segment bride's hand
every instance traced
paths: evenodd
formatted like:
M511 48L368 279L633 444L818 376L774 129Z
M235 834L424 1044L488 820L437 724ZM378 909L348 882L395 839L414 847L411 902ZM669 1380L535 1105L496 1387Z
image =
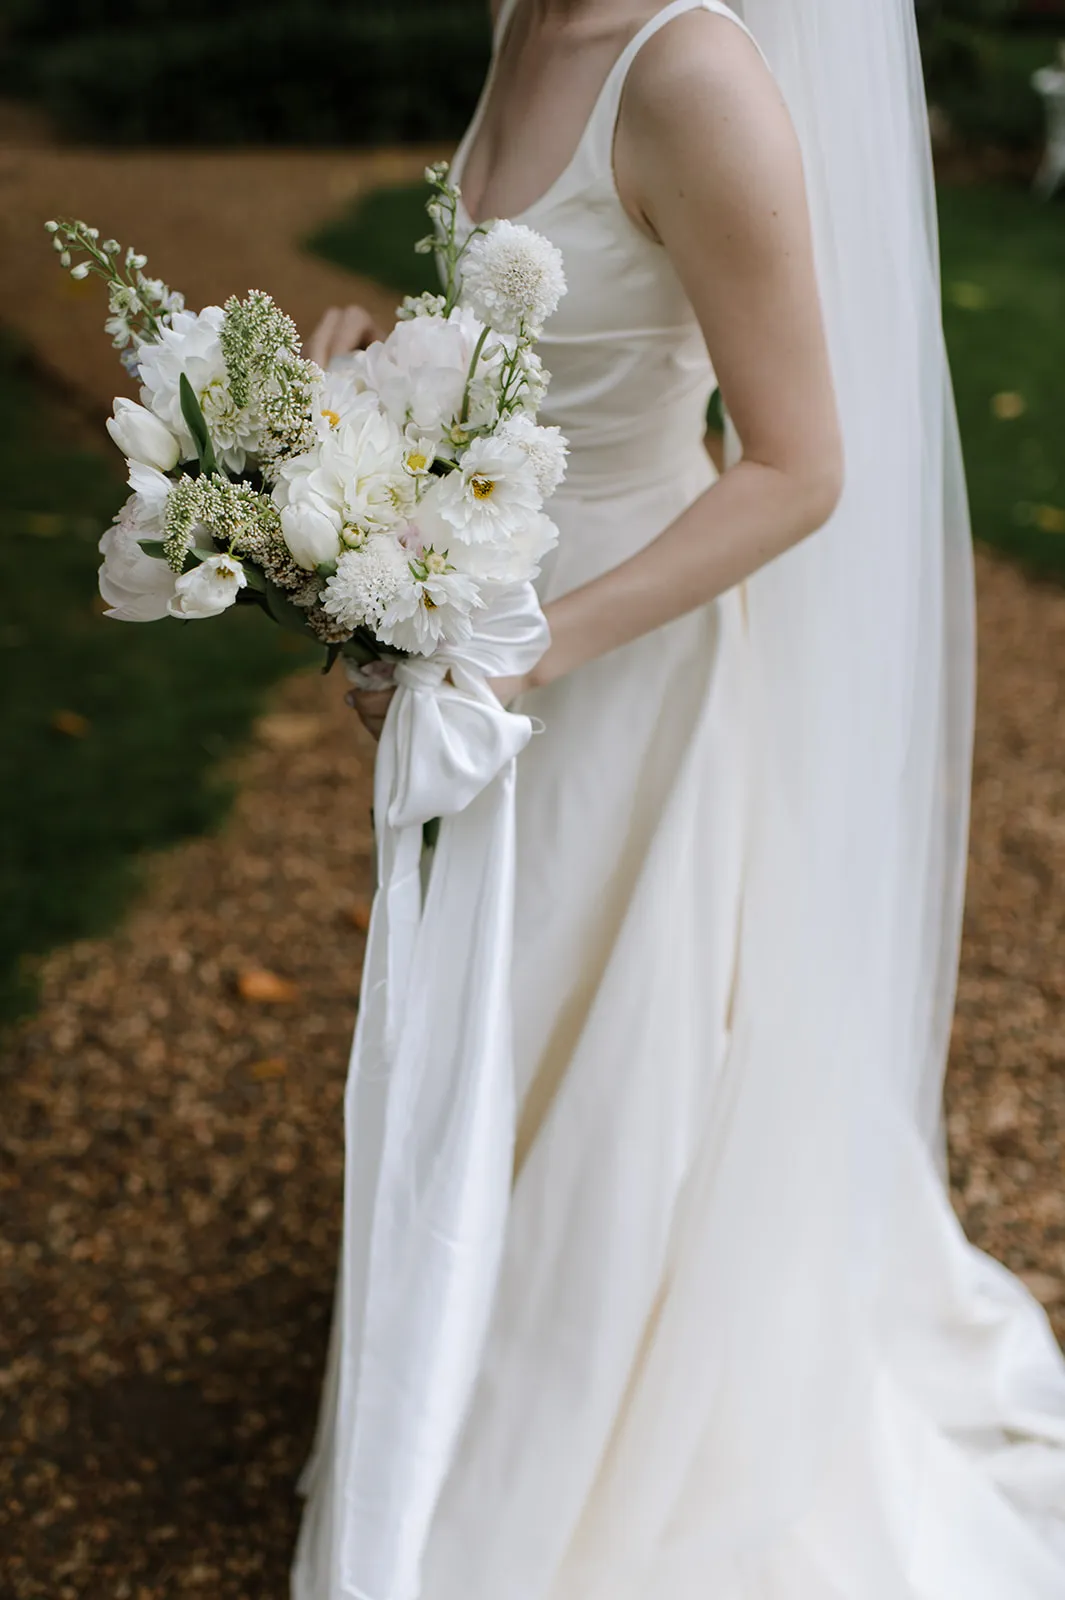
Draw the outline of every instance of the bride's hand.
M370 312L361 306L350 305L344 308L331 307L326 312L305 345L305 355L324 369L335 359L366 347L383 337Z
M354 709L367 730L375 740L379 740L390 704L395 691L394 686L385 689L371 690L352 688L345 695L346 703Z
M345 695L346 703L355 710L360 719L375 740L379 740L391 700L396 689L370 690L352 688ZM489 680L490 686L502 705L506 706L531 686L527 677L523 675Z

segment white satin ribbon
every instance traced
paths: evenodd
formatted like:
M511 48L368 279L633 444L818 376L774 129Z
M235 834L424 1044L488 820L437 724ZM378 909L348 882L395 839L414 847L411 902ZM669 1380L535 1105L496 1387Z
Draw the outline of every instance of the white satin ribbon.
M509 1201L514 1131L510 990L514 877L514 763L533 731L529 718L504 710L485 680L525 673L540 659L550 638L533 586L511 584L480 617L476 634L468 643L402 662L378 752L374 793L379 883L371 920L345 1106L346 1156L344 1239L326 1406L317 1453L304 1478L311 1497L298 1559L316 1600L411 1600L418 1593L421 1553L476 1376L493 1297ZM423 824L442 819L424 906L420 870Z

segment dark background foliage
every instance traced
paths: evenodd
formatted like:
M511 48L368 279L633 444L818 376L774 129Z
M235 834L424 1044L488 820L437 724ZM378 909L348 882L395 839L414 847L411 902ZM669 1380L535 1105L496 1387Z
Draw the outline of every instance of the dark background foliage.
M127 0L117 9L112 0L9 0L0 38L6 44L0 89L39 100L69 135L110 143L236 143L364 144L457 137L465 123L482 77L488 51L487 0L357 0L338 5L318 0L186 0L178 12L164 0ZM964 143L1026 148L1039 140L1042 113L1030 86L1031 72L1051 56L1055 29L1065 33L1065 0L917 0L930 95Z

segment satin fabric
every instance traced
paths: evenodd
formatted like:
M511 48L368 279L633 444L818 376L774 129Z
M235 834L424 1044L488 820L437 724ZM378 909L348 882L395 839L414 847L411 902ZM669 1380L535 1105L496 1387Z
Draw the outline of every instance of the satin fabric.
M848 452L848 492L831 526L743 587L521 701L545 728L517 757L513 1010L516 1137L511 1198L487 1336L421 1556L421 1600L1060 1600L1065 1596L1065 1373L1042 1311L1018 1281L968 1246L948 1206L932 1141L956 947L971 705L971 591L965 511L937 309L925 147L916 138L913 16L905 0L744 0L796 112L811 184L816 240ZM635 36L608 77L568 168L521 217L562 250L569 289L541 344L553 380L544 414L572 439L571 473L550 507L562 535L540 592L559 596L642 548L715 480L700 439L714 376L693 310L665 253L634 226L616 195L610 155L625 74L645 40L690 8L739 21L719 0L676 0ZM358 1600L357 1590L313 1582L302 1569L296 1600Z
M415 1595L421 1551L479 1362L507 1216L514 1131L510 977L513 912L515 759L533 734L529 717L503 709L486 680L525 673L539 660L548 642L547 624L531 584L509 585L479 617L473 639L397 666L397 688L382 731L375 774L378 883L368 936L361 1001L345 1100L346 1164L344 1235L324 1406L318 1440L301 1486L308 1497L293 1581L296 1594L389 1597ZM423 824L437 817L441 822L423 905Z

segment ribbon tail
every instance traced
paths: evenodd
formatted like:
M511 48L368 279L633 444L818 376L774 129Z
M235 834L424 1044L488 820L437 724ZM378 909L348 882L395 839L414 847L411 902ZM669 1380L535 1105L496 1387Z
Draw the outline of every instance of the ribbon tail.
M421 1561L434 1514L476 1381L492 1308L509 1204L515 1121L510 1002L514 876L514 762L462 811L443 819L430 882L401 996L399 1033L392 1052L386 1037L391 1003L367 993L355 1042L346 1106L348 1144L340 1324L335 1335L335 1409L331 1431L320 1449L294 1580L294 1595L337 1600L409 1600L418 1595ZM367 973L376 957L391 986L398 973L388 970L389 920L398 903L382 880L371 926ZM390 848L383 858L400 865Z

